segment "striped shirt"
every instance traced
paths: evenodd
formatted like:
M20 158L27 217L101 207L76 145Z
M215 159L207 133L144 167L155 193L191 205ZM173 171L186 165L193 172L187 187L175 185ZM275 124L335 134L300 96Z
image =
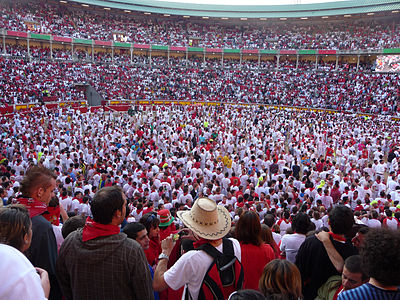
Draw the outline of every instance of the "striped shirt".
M338 300L400 300L400 288L396 291L389 290L385 290L377 287L369 283L367 283L359 287L343 292L338 296Z

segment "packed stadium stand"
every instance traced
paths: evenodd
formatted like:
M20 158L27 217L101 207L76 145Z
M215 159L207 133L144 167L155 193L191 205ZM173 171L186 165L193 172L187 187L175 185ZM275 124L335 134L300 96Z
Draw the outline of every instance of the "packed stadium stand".
M242 5L234 6L179 3L154 0L0 0L0 299L43 300L82 299L141 299L145 300L208 299L361 299L400 299L400 88L400 0L361 0L289 5Z
M287 9L273 14L274 18L263 18L264 10L242 13L253 14L260 18L196 17L203 7L194 5L185 15L156 14L151 12L154 7L149 4L147 12L123 9L125 6L110 8L103 5L94 6L83 3L62 1L4 1L0 4L1 14L0 25L3 29L1 48L0 100L3 106L48 101L85 101L84 93L74 87L78 83L90 84L98 91L104 101L171 100L259 103L263 104L313 107L356 112L396 114L398 109L399 85L398 61L391 64L393 72L377 73L378 61L397 53L400 46L400 20L396 1L379 2L363 7L339 5L334 9L318 5L298 18L293 17L298 11ZM233 11L216 10L219 16L238 13ZM159 4L161 11L168 12L168 4ZM358 14L338 14L355 10ZM309 13L320 16L306 17Z

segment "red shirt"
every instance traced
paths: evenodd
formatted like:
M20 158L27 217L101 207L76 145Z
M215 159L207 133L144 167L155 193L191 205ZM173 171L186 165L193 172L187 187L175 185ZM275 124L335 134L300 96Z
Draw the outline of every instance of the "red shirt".
M151 239L149 243L149 248L146 250L144 250L148 263L153 267L156 263L159 255L160 255L161 251L161 247L160 242L154 241L156 240Z
M259 280L261 276L265 265L276 258L273 250L271 246L267 244L262 244L261 246L257 246L252 244L245 244L241 243L241 262L243 266L244 272L244 284L243 289L251 289L258 290L258 286Z

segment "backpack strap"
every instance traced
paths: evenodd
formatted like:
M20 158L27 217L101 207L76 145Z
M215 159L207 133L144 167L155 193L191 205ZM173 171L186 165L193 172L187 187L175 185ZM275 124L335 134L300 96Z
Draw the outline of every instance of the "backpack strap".
M214 260L219 257L223 254L214 247L207 243L198 247L196 250L202 250L204 251L214 259Z
M216 263L217 258L223 255L230 255L235 256L234 253L233 242L227 238L223 238L223 254L214 247L209 244L204 244L197 248L197 250L203 250L213 258L213 262L208 269L204 278L203 283L207 285L214 297L214 299L221 300L225 300L223 293L216 282L211 277L208 272L213 268ZM244 278L244 272L242 266L240 262L241 269L239 277L236 283L237 289L241 289L243 284ZM220 269L224 270L232 266L236 262L237 258L236 257L229 263ZM205 299L205 295L203 290L201 287L198 299L200 300Z
M185 291L185 295L184 299L187 300L193 300L193 299L189 291L188 283L187 285L186 283Z
M227 238L223 238L223 253L227 255L230 255L235 256L234 252L233 243L232 241Z

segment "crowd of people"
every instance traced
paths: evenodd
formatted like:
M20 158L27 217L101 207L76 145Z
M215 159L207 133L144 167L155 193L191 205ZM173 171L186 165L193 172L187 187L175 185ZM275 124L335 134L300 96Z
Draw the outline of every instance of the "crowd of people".
M329 23L325 21L323 25L306 23L292 24L280 21L258 25L241 20L241 25L225 23L221 20L213 22L208 21L174 20L155 18L151 16L139 16L133 17L126 13L96 12L89 9L68 7L67 5L54 5L42 1L28 2L2 1L0 8L1 15L0 26L8 30L27 31L78 38L114 41L114 34L123 35L124 41L142 44L152 44L176 46L194 46L213 48L270 49L349 49L353 50L364 49L398 48L400 44L400 24L393 19L383 21L375 19L371 20L359 20L353 21L349 19L344 22L340 21Z
M3 278L0 296L27 293L26 286L32 285L33 299L92 298L177 299L187 297L196 299L216 294L225 299L236 290L236 297L251 297L245 299L274 299L280 295L286 299L364 299L365 293L373 295L371 299L399 298L399 277L400 180L399 125L386 116L370 118L346 114L333 114L291 110L268 110L258 106L172 106L134 106L129 115L98 111L85 113L69 108L46 110L1 117L1 178L0 243L8 245L0 248L16 261L15 276ZM19 289L14 291L18 272L26 274ZM214 281L216 285L202 282L206 275ZM1 275L7 266L2 260ZM29 263L18 251L26 253Z
M0 257L0 291L0 299L178 299L329 300L400 299L400 178L399 123L391 117L398 115L399 73L373 73L375 66L362 60L358 63L319 57L318 62L281 56L280 60L216 58L195 56L177 57L131 55L129 51L87 51L32 46L12 45L0 44L0 106L40 102L35 108L0 116ZM172 21L107 12L103 13L40 1L26 3L3 1L0 5L0 28L98 40L113 40L116 33L133 43L218 48L262 49L377 49L400 46L400 26L394 19L318 24L247 24L231 26L223 22ZM91 84L105 100L185 100L192 105L132 105L128 112L115 112L112 107L80 110L73 106L49 108L42 104L46 97L64 102L85 100L85 94L74 86L78 83ZM257 104L286 105L312 109L272 109ZM317 112L311 108L335 109L339 113ZM356 113L373 113L369 117Z
M141 56L134 56L133 64L117 63L112 64L86 61L72 61L61 59L48 60L39 58L37 53L46 53L35 49L33 56L38 59L27 60L25 56L0 57L0 67L2 71L0 77L0 100L3 105L10 105L33 102L41 102L44 96L50 96L58 101L85 101L85 94L75 89L75 84L84 83L91 84L105 100L164 100L209 101L237 103L253 103L296 106L332 109L343 111L398 115L399 74L373 73L363 70L370 70L371 66L360 64L356 73L356 64L340 63L335 73L336 63L320 60L317 69L315 64L307 61L297 61L282 60L277 68L276 62L262 61L259 66L257 61L244 61L226 60L222 68L220 60L208 59L202 62L197 59L187 60L172 58L169 65L166 57L155 57L151 59ZM60 57L68 57L70 54L60 50ZM24 54L21 47L16 47L15 53Z

